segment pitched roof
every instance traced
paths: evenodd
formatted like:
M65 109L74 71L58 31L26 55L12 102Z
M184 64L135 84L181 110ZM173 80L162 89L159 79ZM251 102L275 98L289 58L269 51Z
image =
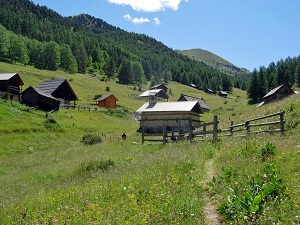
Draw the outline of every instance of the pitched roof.
M286 84L281 84L281 85L273 89L264 96L263 99L268 97L274 94L284 86Z
M154 89L162 89L160 87L162 86L167 89L167 86L163 84L158 84L156 85L155 85L150 88L151 90Z
M65 85L69 88L68 93L66 96L70 99L68 100L78 100L78 98L67 80L68 79L59 79L61 80L51 79L53 80L48 80L44 81L37 86L38 89L45 93L53 95L54 97L61 98L63 97L61 97L55 96L58 94L53 92L56 92L56 90L60 90L61 93L60 86L64 87L63 85L65 82ZM64 95L66 94L65 90L64 92L63 90Z
M161 89L155 89L151 90L148 90L144 92L140 95L139 94L139 99L149 99L155 97L166 99L168 98L168 95Z
M31 86L29 88L31 87L32 88L36 91L39 95L44 96L48 98L52 98L51 99L59 101L59 100L51 95L46 93L42 91L37 88L35 88Z
M113 96L118 102L118 99L112 94L108 94L110 95L104 95L96 99L95 101L100 101L104 100L110 96Z
M150 103L146 103L139 108L136 112L140 113L143 112L187 112L192 111L198 113L200 112L200 106L198 102L196 101L181 101L179 102L160 102Z
M18 84L19 82L20 87L21 85L25 85L24 84L18 73L0 73L0 80L9 80L14 77L15 79L16 77Z
M37 86L37 88L43 92L48 94L52 94L65 80L56 80L52 79L54 80L48 80L44 81Z
M208 105L206 103L203 98L199 98L190 96L183 94L181 94L180 98L178 100L179 102L181 98L187 99L185 100L188 101L198 101L199 104L201 108L208 109L210 109Z

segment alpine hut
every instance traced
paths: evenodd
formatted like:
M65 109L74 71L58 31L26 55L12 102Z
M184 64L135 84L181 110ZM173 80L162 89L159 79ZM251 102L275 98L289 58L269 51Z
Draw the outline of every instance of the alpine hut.
M22 88L22 87L24 84L18 73L0 73L0 95L2 95L6 92L10 94L10 99L13 100L13 99L21 101L20 100L20 95Z
M78 98L72 88L67 79L61 79L57 80L55 79L51 79L53 80L48 80L44 81L40 84L37 87L37 89L45 93L46 94L50 95L59 100L61 106L65 105L69 105L71 101L74 101L74 103L75 105L75 101L78 100Z
M108 95L106 95L102 96L95 100L97 103L98 107L113 108L115 109L117 105L116 102L119 100L112 94Z
M57 110L59 109L60 101L56 98L49 94L47 94L43 92L37 88L31 86L22 92L22 103L27 105L31 107L37 107L42 110L49 111L53 110Z
M152 90L148 90L144 92L141 95L140 94L138 99L143 100L155 101L160 100L168 99L169 97L163 89L154 89Z
M200 98L190 96L183 94L181 94L181 95L177 101L197 101L199 104L201 109L200 113L208 112L210 109L208 105L206 103L204 99L200 97Z
M281 85L273 89L269 92L263 97L263 104L265 104L274 101L282 99L290 95L295 93L290 87L288 84L281 84Z
M184 132L190 130L190 125L197 128L200 124L200 118L199 114L201 111L198 101L183 101L181 102L152 102L146 103L142 106L136 111L139 115L140 127L142 129L147 133L162 133L164 124L166 127L166 131L169 132L174 131L174 132L178 131L178 126ZM192 124L189 123L192 122Z

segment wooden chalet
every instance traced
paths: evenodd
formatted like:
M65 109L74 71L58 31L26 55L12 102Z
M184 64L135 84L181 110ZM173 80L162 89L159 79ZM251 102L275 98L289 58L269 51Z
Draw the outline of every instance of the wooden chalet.
M288 84L281 84L281 85L273 89L269 92L263 97L263 104L265 104L274 101L282 99L289 96L290 95L295 93L290 87Z
M116 102L119 100L112 94L108 95L106 95L102 96L95 100L97 103L98 107L113 108L115 109L117 105Z
M58 110L60 105L60 101L56 98L49 94L47 94L43 92L37 88L31 86L22 92L22 103L27 105L30 107L36 107L42 110L49 111L54 110Z
M186 132L190 130L190 126L194 127L198 127L200 124L200 118L199 114L201 111L198 101L183 101L179 102L154 102L146 103L142 106L136 111L139 115L140 127L142 129L147 133L162 133L164 124L166 127L167 132L176 132L179 130L183 132Z
M63 79L57 80L53 79L51 80L47 80L38 85L37 88L38 89L46 94L50 95L59 100L61 106L66 105L68 105L72 102L70 101L74 101L74 105L78 98L72 88L67 79Z
M10 95L10 99L13 100L20 100L20 95L22 88L22 87L24 84L18 73L0 73L0 95L2 95L6 92L8 92Z
M226 98L228 97L228 93L225 91L219 91L219 94L217 94L221 97Z
M177 101L197 101L199 104L201 109L200 113L208 112L210 110L209 106L208 106L203 98L199 98L186 95L185 94L181 94L181 95Z
M209 94L216 94L216 91L214 91L211 89L205 89L205 92Z
M140 94L138 99L143 100L149 100L149 101L153 100L153 101L157 100L161 100L168 99L169 97L163 89L154 89L152 90L148 90L144 92L141 95Z
M166 85L162 84L157 84L159 85L155 85L150 88L150 90L161 89L166 93L167 93L168 87Z

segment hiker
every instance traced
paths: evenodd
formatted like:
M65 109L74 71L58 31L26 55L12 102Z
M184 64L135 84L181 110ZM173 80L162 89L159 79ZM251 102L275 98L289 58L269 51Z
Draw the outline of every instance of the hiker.
M125 133L122 134L122 139L125 140L126 140L126 136L127 137Z

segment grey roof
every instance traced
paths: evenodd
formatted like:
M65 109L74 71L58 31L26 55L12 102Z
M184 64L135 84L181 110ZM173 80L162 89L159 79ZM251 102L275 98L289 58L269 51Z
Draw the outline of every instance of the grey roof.
M198 101L199 104L201 108L208 109L208 110L210 109L208 105L206 103L203 98L199 98L186 95L182 94L181 93L180 99L179 97L178 102L181 98L182 96L185 100L186 98L186 101Z
M109 95L104 95L96 99L95 101L101 101L109 97L109 96L113 96L112 95L118 100L113 94L107 94Z
M37 88L32 87L37 93L48 98L52 98L51 99L59 101L59 100L51 95L46 93L42 91Z
M273 89L264 96L263 99L268 97L272 95L282 88L285 84L283 84Z
M44 81L40 84L36 87L43 92L48 94L52 94L65 80L65 79L61 80L48 80Z
M167 99L168 97L168 95L163 91L165 90L159 89L155 89L151 90L148 90L144 92L140 95L139 94L139 99L147 99L155 97L164 98L162 99Z
M8 80L14 77L15 75L16 77L16 78L19 82L20 85L24 85L24 84L18 73L0 73L0 80Z
M193 110L195 106L199 105L200 104L196 101L182 101L180 102L162 102L150 103L146 103L139 108L136 112L140 113L143 112L171 112L169 111L176 112L188 112Z
M167 89L167 86L163 84L159 84L155 85L150 88L151 90L154 89L161 89L158 87L163 86Z

